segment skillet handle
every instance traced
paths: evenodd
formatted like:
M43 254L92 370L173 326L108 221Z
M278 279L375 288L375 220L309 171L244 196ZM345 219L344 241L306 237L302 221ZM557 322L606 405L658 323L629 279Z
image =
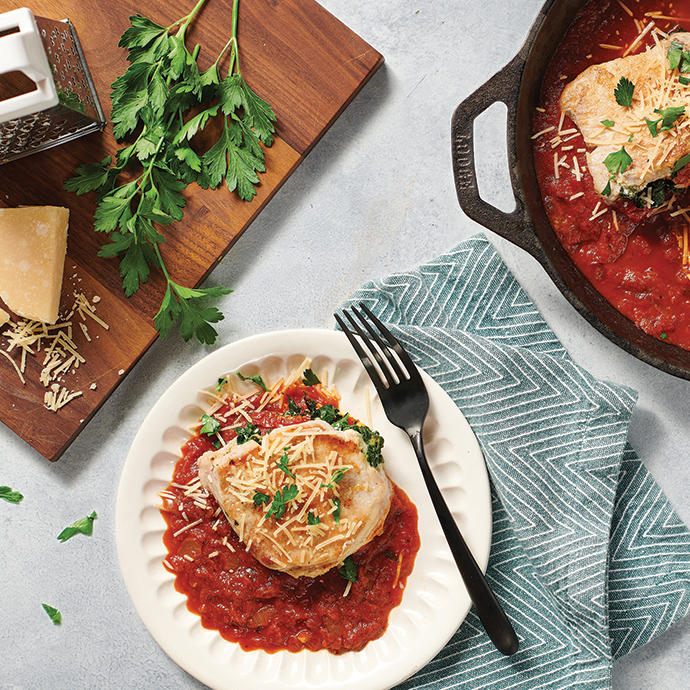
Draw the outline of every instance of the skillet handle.
M522 75L525 65L525 60L521 52L507 65L462 102L454 112L451 125L452 157L456 189L459 203L466 215L534 256L541 261L543 257L543 251L539 246L527 215L517 171L516 138L516 115ZM509 213L503 212L482 199L479 194L476 173L474 142L474 120L494 103L501 101L507 106L507 149L510 179L517 208Z

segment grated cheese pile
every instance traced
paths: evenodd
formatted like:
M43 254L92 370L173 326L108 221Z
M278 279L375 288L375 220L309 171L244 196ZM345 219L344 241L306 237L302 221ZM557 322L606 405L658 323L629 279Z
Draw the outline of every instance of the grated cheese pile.
M69 313L54 325L32 320L5 321L5 329L2 334L6 340L5 349L0 349L0 354L12 364L22 384L26 385L27 357L38 357L42 355L41 361L42 367L38 380L47 388L44 398L44 406L55 413L84 392L80 390L70 390L64 384L67 374L76 372L85 361L84 357L79 353L73 330L76 322L83 336L90 341L88 323L91 322L106 330L110 327L97 314L95 305L99 300L96 296L91 303L82 292L74 293L75 300ZM91 389L95 388L95 383L91 383Z

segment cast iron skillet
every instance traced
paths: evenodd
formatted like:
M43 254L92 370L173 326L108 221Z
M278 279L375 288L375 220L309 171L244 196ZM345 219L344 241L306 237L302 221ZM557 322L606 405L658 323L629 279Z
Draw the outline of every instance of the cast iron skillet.
M690 351L657 339L643 332L630 320L615 309L593 286L575 265L558 239L545 212L534 166L532 132L532 116L538 101L543 75L554 52L578 10L586 4L586 0L547 0L534 23L522 48L509 64L461 103L453 114L451 131L453 167L456 189L460 206L469 217L530 253L543 267L559 289L584 318L611 341L641 360L667 373L690 380ZM475 118L498 100L507 106L507 148L509 168L516 205L514 212L504 213L479 197L475 168L473 127Z

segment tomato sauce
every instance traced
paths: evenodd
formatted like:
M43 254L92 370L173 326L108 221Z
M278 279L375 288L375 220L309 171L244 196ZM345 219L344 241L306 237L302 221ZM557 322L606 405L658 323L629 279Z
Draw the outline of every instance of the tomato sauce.
M202 433L190 439L183 447L183 455L176 465L171 484L163 493L162 513L168 525L163 539L168 553L164 563L167 569L175 574L175 588L187 597L187 609L200 617L204 628L218 631L227 640L238 643L246 651L260 649L269 652L325 649L335 654L359 650L385 632L390 612L401 602L405 584L420 546L416 509L404 492L397 486L382 534L350 557L357 567L357 582L349 583L336 568L316 578L292 576L263 566L245 549L211 495L201 502L185 489L197 480L197 460L205 452L214 448L212 437ZM302 419L295 411L295 405L304 412L304 421L309 420L307 400L316 401L318 405L337 405L338 398L320 386L304 386L301 382L292 386L278 404L271 404L258 413L249 411L253 422L264 431ZM285 417L289 398L292 402L293 416Z
M580 270L607 300L641 329L656 337L690 350L690 269L683 261L683 242L687 243L689 222L683 214L673 216L667 212L655 214L639 208L630 200L619 200L614 203L615 218L610 211L593 218L598 204L601 210L607 205L595 192L585 156L585 144L579 132L563 135L559 144L554 141L555 130L539 135L549 127L558 130L561 115L558 101L565 85L589 66L620 57L652 17L656 27L665 32L678 28L690 30L690 2L659 0L624 0L624 6L634 14L632 18L618 1L589 2L574 20L545 73L539 107L534 117L534 152L536 169L547 213L555 232ZM677 200L676 209L690 207L690 194L686 192ZM690 172L689 165L674 179L677 185L684 185ZM648 35L631 54L642 51L653 41ZM576 128L566 116L560 131ZM555 173L554 154L565 163ZM679 19L653 18L650 13ZM579 181L575 174L576 167L583 173Z

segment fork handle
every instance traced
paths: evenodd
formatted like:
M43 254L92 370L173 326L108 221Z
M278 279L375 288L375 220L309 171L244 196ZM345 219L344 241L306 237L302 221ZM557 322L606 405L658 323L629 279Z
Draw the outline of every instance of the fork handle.
M408 432L422 472L424 479L443 531L477 614L490 638L500 652L506 655L513 655L517 650L520 643L511 623L489 585L481 569L474 558L459 529L434 478L426 458L421 430Z

